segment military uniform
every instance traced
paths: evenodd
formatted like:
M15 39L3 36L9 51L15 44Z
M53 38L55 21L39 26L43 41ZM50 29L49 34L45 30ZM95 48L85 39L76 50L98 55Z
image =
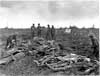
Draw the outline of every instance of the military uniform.
M41 24L38 24L37 31L37 36L40 37L41 37L42 33L42 31L40 25Z
M92 35L88 36L90 37L92 43L92 47L91 47L93 50L92 56L94 56L98 61L99 59L99 44L96 38Z
M55 29L53 25L52 24L51 33L52 40L55 40Z
M16 35L12 35L8 37L7 40L5 49L9 49L14 47L17 43L16 39Z
M35 30L36 32L35 28L34 23L31 27L31 34L32 38L35 37Z
M49 24L47 30L46 34L46 38L47 40L51 40L52 39L50 26Z

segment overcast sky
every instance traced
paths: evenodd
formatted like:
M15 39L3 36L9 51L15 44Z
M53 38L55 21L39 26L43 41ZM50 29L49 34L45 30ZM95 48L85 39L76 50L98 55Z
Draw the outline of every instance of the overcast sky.
M39 23L43 26L47 26L45 25L49 24L53 25L52 24L56 27L67 27L71 25L75 25L79 27L92 27L93 23L95 26L95 27L99 27L100 23L99 16L99 0L0 0L0 28L8 26L8 27L21 28L27 28L31 26L33 22L34 23L35 23L37 27L37 23Z

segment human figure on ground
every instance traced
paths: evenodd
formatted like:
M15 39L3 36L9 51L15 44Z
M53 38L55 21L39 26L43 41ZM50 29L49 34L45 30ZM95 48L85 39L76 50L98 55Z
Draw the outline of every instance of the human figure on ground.
M55 29L53 25L52 24L51 33L52 40L55 40L55 36L56 38L55 33Z
M15 33L14 35L10 35L7 39L7 40L6 44L5 49L10 49L17 45L17 38L16 40L17 35Z
M52 39L51 35L51 31L49 23L48 26L46 34L46 38L47 40L51 40Z
M91 48L93 49L92 56L94 56L98 61L99 59L99 43L95 36L92 34L90 34L89 37L91 40L92 45Z
M35 36L35 30L36 32L35 28L36 30L35 25L34 23L31 27L31 35L33 39Z
M42 36L42 30L40 24L41 23L38 23L37 32L37 36L40 37Z

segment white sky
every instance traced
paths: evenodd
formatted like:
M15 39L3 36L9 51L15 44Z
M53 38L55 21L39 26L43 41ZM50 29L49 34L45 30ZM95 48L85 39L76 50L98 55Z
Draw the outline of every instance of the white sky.
M56 27L69 27L71 25L75 25L79 27L92 27L94 23L95 27L100 27L99 9L99 0L29 0L12 0L14 1L8 0L1 0L0 3L0 28L3 28L7 26L12 28L28 28L34 23L35 23L37 27L38 22L39 24L40 22L41 26L46 26L48 24L54 25Z

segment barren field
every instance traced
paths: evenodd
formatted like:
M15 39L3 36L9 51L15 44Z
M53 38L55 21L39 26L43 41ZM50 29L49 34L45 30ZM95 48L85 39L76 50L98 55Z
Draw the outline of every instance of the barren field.
M10 63L7 65L0 66L0 76L64 76L69 75L67 76L71 75L73 76L74 74L69 71L68 72L64 72L60 71L61 72L55 72L47 68L43 67L38 67L33 61L33 57L31 56L27 56L25 57L20 60L13 63ZM86 29L85 28L81 29L76 28L71 30L73 31L70 33L62 33L62 32L60 29L56 34L56 41L61 43L62 45L63 43L64 48L67 49L69 47L74 50L70 51L66 51L68 52L75 53L79 55L88 56L90 55L91 51L90 45L90 41L88 37L89 32L92 31L94 33L98 40L99 42L99 29L94 28L90 28ZM1 49L5 48L3 47L5 46L7 37L11 34L16 32L20 33L18 35L18 38L22 38L23 37L25 39L30 39L30 30L28 29L0 29L0 52L1 52L5 51ZM44 37L45 29L42 33ZM94 75L94 73L90 74L93 75Z

